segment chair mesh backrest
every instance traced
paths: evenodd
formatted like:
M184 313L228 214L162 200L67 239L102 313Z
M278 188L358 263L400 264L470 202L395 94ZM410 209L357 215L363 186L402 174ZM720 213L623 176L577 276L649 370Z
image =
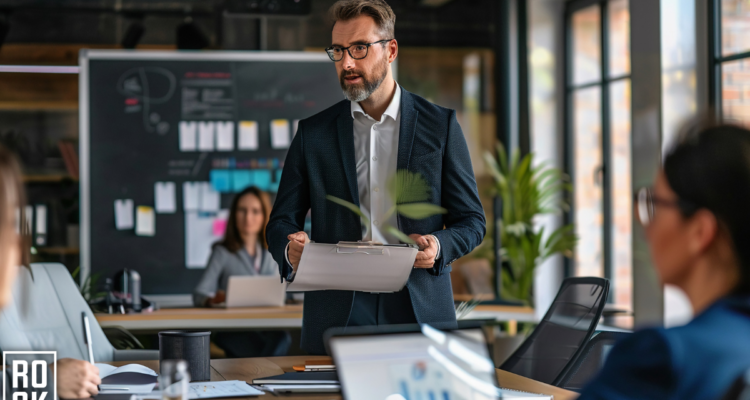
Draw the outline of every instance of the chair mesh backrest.
M568 390L579 391L596 375L604 364L609 353L617 341L621 340L632 333L626 332L602 331L595 334L584 347L580 355L575 361L560 382L560 386Z
M524 342L499 368L504 370L548 384L558 385L559 381L566 369L577 356L585 343L589 340L600 318L610 285L605 278L585 278L568 278L564 280L554 301L542 320Z

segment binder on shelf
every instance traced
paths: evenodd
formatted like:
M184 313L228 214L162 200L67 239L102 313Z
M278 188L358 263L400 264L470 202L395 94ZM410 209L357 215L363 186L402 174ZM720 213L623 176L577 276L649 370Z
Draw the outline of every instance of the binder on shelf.
M35 246L47 246L47 206L43 204L37 204L35 207L35 217L34 242Z

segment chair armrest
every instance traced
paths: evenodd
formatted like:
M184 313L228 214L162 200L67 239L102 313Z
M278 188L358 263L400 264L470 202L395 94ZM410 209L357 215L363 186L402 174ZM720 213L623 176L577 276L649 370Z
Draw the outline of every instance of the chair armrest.
M114 349L113 361L130 361L153 360L159 360L159 351L157 350L132 349L128 350L122 350Z

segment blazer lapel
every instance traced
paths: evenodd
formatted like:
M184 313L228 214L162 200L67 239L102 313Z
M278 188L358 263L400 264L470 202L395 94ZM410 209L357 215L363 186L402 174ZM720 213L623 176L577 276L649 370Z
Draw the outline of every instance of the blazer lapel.
M397 160L397 170L408 170L417 121L418 116L418 112L414 107L414 101L411 94L402 87L401 88L400 124L399 131L399 140ZM401 214L397 214L397 220L398 228L403 231L404 227L404 219Z
M358 194L358 186L356 174L356 169L354 143L353 136L353 121L350 110L350 103L345 102L337 121L338 137L341 155L343 163L343 167L351 195L352 202L359 207L360 205Z
M397 161L397 170L408 169L418 116L418 112L414 107L414 101L411 94L401 87L401 96L399 138Z

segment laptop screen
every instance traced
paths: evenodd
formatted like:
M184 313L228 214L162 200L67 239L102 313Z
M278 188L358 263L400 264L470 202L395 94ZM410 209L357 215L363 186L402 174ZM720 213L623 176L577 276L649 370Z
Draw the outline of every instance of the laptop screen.
M480 329L445 332L423 325L421 333L399 333L368 336L335 336L330 339L330 347L334 357L344 397L350 399L429 400L474 399L478 400L497 399L495 368L489 357L483 334Z

